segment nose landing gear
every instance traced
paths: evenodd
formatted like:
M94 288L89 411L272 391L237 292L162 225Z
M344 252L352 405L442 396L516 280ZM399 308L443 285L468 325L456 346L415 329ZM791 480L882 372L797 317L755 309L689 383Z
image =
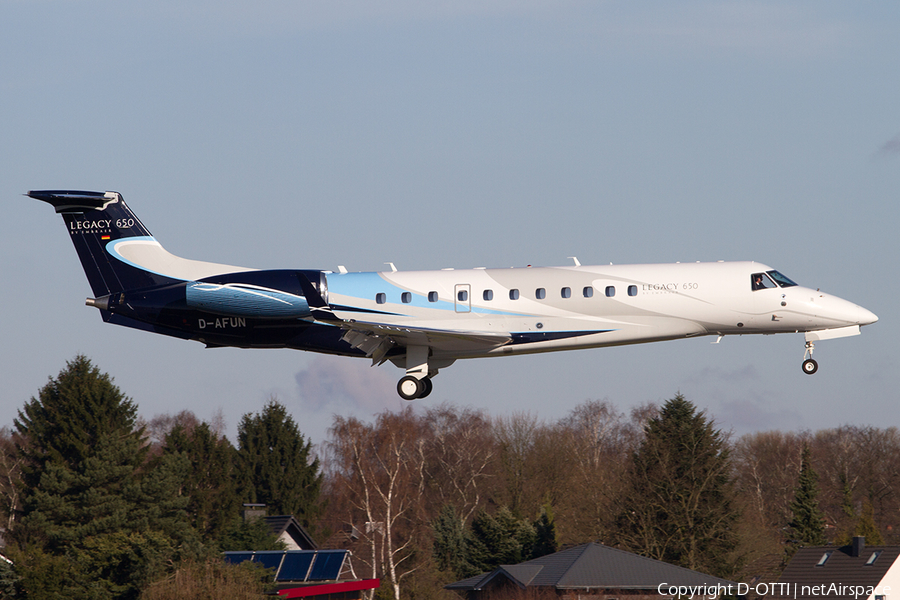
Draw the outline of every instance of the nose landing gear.
M815 374L818 369L818 364L812 357L814 346L813 341L806 341L806 346L802 368L803 372L809 375Z

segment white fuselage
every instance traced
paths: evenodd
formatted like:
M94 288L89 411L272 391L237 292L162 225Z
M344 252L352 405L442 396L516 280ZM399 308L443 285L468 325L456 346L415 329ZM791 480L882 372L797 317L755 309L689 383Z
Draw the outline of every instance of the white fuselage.
M408 327L460 332L463 336L480 333L522 334L523 343L486 347L464 343L436 345L431 352L434 358L462 358L501 354L526 353L640 343L705 335L762 334L814 331L864 325L877 320L870 311L839 298L797 285L752 290L751 275L774 271L768 266L753 262L693 263L557 267L328 274L329 300L338 316L346 320L355 319L354 311L366 311L365 320L398 328Z

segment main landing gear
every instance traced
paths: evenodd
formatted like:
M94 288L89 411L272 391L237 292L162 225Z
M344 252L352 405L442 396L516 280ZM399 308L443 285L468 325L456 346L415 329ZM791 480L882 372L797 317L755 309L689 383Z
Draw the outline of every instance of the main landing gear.
M404 400L411 400L424 398L428 396L434 388L430 377L425 377L418 379L413 376L407 375L400 379L397 386L398 393Z
M400 396L407 401L426 397L430 394L433 388L431 380L431 376L437 373L436 369L432 374L429 368L429 348L425 346L407 346L405 359L406 375L398 381L397 390Z
M809 375L815 374L818 369L818 364L812 357L814 346L813 342L807 340L802 368L803 372Z
M397 385L398 394L405 400L421 399L427 397L433 390L432 378L437 375L439 369L447 367L453 363L455 359L436 359L430 356L430 349L426 346L418 346L412 345L406 347L406 355L391 360L398 366L405 367L406 375L400 379Z

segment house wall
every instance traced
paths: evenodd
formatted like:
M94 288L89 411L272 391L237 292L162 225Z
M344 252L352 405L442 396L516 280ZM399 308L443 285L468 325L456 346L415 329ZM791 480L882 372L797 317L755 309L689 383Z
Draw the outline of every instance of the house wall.
M878 596L884 596L886 600L891 596L900 595L900 560L895 560L877 586L880 588ZM867 598L867 600L875 600L876 593ZM884 593L885 587L890 587L889 593Z
M304 550L304 548L301 548L286 531L279 536L278 540L285 544L285 550Z

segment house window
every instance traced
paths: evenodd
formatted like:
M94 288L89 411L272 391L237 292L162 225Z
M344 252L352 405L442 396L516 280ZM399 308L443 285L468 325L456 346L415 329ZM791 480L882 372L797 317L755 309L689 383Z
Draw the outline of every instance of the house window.
M866 560L865 566L869 566L873 565L880 555L882 551L876 551L872 553L872 554L867 561Z
M489 289L487 289L483 291L483 299L486 301L491 301L493 298L493 291Z
M592 286L587 286L583 288L583 295L585 298L589 298L593 297L594 290Z
M567 287L563 287L561 290L561 297L564 298L570 298L571 296L571 288Z
M832 554L833 551L826 551L822 556L815 566L820 567L824 566Z
M437 302L438 300L438 293L435 291L430 291L428 294L428 301L431 302Z
M630 285L628 288L628 295L633 297L637 295L638 289L636 285Z
M509 297L511 300L515 300L519 299L519 290L517 289L510 289L509 293Z
M386 294L384 293L377 293L376 296L376 303L379 304L385 304L386 302Z
M404 303L410 303L412 299L412 296L410 292L403 292L401 295L401 301Z
M613 286L607 286L605 290L605 293L607 297L614 297L615 295L615 287Z
M545 298L546 294L546 292L544 288L537 288L535 292L535 297L540 300Z

